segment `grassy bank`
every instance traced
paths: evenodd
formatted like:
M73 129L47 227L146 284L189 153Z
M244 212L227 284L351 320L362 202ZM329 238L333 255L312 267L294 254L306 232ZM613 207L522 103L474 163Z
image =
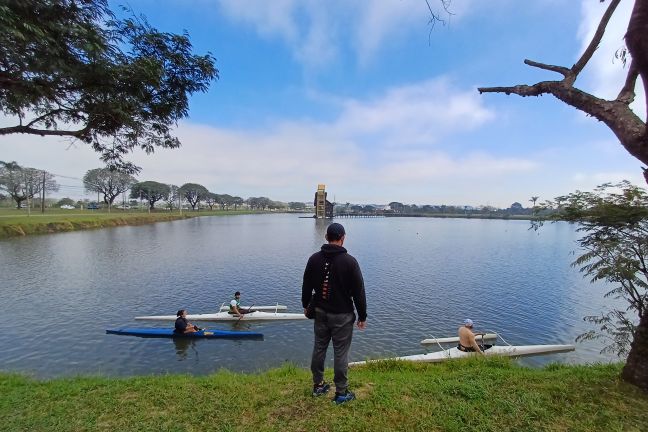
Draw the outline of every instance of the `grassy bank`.
M395 362L368 366L350 371L351 384L359 399L342 406L333 405L329 397L313 398L310 394L310 375L308 371L288 365L262 374L236 374L224 371L208 376L180 376L172 375L116 379L89 377L40 381L16 375L0 374L0 431L88 431L92 430L193 431L221 430L260 431L377 431L390 430L461 431L468 430L491 431L647 431L648 396L618 380L620 365L586 366L553 366L543 369L522 368L506 359L473 359L438 365L407 364Z
M110 213L103 211L77 211L59 210L49 211L44 214L35 211L29 216L22 210L1 210L0 215L0 239L18 236L63 232L121 226L128 225L137 225L190 218L200 216L212 216L254 213L247 211L202 211L198 212L186 211L182 213L176 212L155 212L151 213L134 211L126 212L114 210Z

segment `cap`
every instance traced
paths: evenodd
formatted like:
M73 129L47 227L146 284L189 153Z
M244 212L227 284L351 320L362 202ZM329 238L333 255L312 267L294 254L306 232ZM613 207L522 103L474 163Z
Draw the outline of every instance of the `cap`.
M469 326L473 326L473 321L470 319L465 319L464 321L464 325Z
M338 240L343 236L345 235L345 230L343 226L341 224L337 223L333 223L328 226L326 234L328 239L331 240Z

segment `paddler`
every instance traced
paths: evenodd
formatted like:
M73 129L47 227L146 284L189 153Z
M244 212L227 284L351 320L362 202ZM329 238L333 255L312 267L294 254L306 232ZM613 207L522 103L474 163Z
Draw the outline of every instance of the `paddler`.
M182 309L177 311L177 318L175 322L175 328L173 332L183 334L196 332L201 330L200 328L188 322L186 318L188 312L184 309Z
M469 352L477 352L484 356L483 351L476 341L475 335L477 335L473 332L474 322L470 319L464 319L464 325L458 329L459 343L457 347L460 351Z
M237 316L242 319L244 314L250 313L250 310L244 310L241 308L240 301L241 293L237 290L234 295L234 299L232 300L231 300L229 308L230 308L229 313Z

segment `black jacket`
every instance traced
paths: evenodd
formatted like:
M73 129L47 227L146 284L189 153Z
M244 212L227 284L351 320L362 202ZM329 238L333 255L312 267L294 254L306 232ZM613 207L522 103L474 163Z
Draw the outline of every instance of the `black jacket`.
M311 299L314 290L316 306L330 313L340 313L353 312L355 306L359 321L365 321L367 317L364 283L360 268L355 258L348 254L344 247L330 244L324 244L319 252L312 255L309 259L304 272L302 290L302 304L305 309ZM329 262L330 268L328 281L325 281L327 262Z

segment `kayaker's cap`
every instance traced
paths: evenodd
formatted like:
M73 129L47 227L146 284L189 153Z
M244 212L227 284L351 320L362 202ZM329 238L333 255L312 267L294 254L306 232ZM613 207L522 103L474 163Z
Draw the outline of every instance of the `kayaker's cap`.
M331 241L335 241L341 239L345 234L345 230L344 228L341 224L337 223L333 223L328 226L326 234L328 240Z
M465 319L464 321L464 325L470 327L472 327L474 323L473 322L471 319Z

